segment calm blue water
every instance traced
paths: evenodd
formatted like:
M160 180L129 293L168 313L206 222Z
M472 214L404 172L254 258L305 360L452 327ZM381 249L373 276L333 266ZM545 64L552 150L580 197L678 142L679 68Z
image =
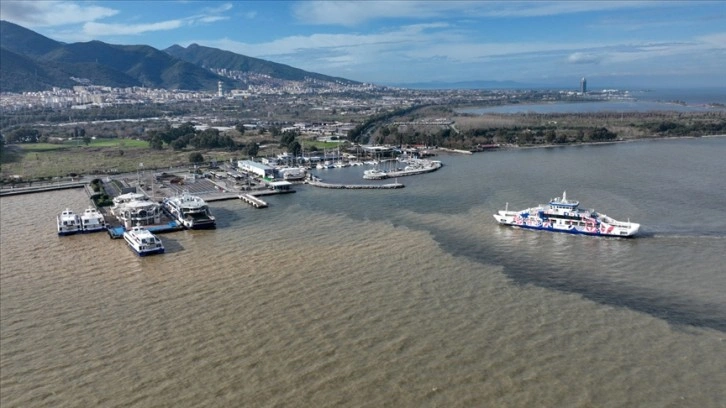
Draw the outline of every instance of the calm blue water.
M609 112L643 112L660 111L693 112L726 111L725 107L706 106L715 103L726 104L726 89L721 88L701 90L636 90L629 93L633 100L618 100L595 102L523 104L474 108L456 109L457 112L473 114L496 113L514 114L519 113L586 113ZM675 101L680 101L686 104L672 103Z

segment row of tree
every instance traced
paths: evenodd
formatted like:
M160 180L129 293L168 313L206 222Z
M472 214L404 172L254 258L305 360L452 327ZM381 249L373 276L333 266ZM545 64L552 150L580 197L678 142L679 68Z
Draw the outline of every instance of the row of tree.
M219 130L215 128L209 128L202 130L196 129L193 123L188 122L176 127L167 126L164 130L152 130L148 132L149 145L152 149L161 150L166 146L178 151L190 146L196 149L225 149L231 151L245 150L248 155L255 156L259 148L256 143L245 144L237 142L230 136L225 134L221 134Z

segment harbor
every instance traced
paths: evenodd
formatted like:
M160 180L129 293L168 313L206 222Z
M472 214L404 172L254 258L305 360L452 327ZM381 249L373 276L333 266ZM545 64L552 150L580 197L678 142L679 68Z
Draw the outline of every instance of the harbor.
M1 195L15 195L69 189L84 189L92 204L84 212L94 214L95 220L84 219L72 209L67 208L57 218L58 235L68 235L87 232L106 231L111 239L125 239L138 255L143 256L143 244L132 244L134 231L141 230L150 235L171 233L189 229L216 229L216 221L207 204L215 202L237 200L256 209L269 208L269 204L263 197L274 195L295 193L295 186L308 185L315 188L346 190L386 190L405 188L396 178L432 172L442 167L441 161L406 157L398 159L360 163L372 167L362 172L363 179L373 181L368 183L357 183L353 181L357 173L360 178L360 170L354 170L357 165L340 165L321 168L305 167L291 168L279 163L268 164L247 160L204 169L197 167L156 171L144 170L112 176L96 177L76 177L65 180L61 178L50 183L21 186L3 190ZM380 183L384 179L393 179L396 181ZM323 181L322 174L332 179Z

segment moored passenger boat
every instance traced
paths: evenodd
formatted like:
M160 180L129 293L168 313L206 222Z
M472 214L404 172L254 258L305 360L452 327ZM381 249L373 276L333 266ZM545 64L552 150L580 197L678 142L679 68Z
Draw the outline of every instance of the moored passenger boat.
M494 217L500 224L522 228L587 235L613 237L631 237L638 233L641 224L635 223L618 221L604 214L597 213L593 210L584 210L579 208L579 202L574 200L568 200L565 192L561 198L554 198L546 205L542 205L519 211L500 210Z
M164 199L162 204L167 211L186 228L191 229L212 229L216 228L216 219L211 213L206 202L200 197L192 195L185 191L182 194Z
M74 234L82 231L81 219L76 213L71 210L67 208L63 211L57 217L57 231L59 236Z
M83 232L95 232L102 231L106 230L106 224L104 215L97 210L97 209L93 207L89 207L80 215L82 227Z
M133 226L142 225L152 225L161 223L161 217L162 213L161 204L151 200L148 196L140 193L128 193L118 196L113 199L114 205L111 209L112 214L116 216L122 223L124 227L128 229Z
M143 256L155 254L159 254L164 252L164 247L162 241L147 229L140 226L136 226L124 232L123 237L131 249L138 255Z

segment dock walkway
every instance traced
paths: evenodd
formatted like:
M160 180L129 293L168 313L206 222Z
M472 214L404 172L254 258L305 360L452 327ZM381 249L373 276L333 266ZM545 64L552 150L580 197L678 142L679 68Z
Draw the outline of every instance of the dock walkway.
M405 186L401 183L377 184L336 184L326 183L318 181L309 181L308 184L312 186L323 188L336 189L395 189L402 188Z
M255 207L256 208L265 208L269 205L265 201L251 194L247 193L243 193L238 196L241 200Z

